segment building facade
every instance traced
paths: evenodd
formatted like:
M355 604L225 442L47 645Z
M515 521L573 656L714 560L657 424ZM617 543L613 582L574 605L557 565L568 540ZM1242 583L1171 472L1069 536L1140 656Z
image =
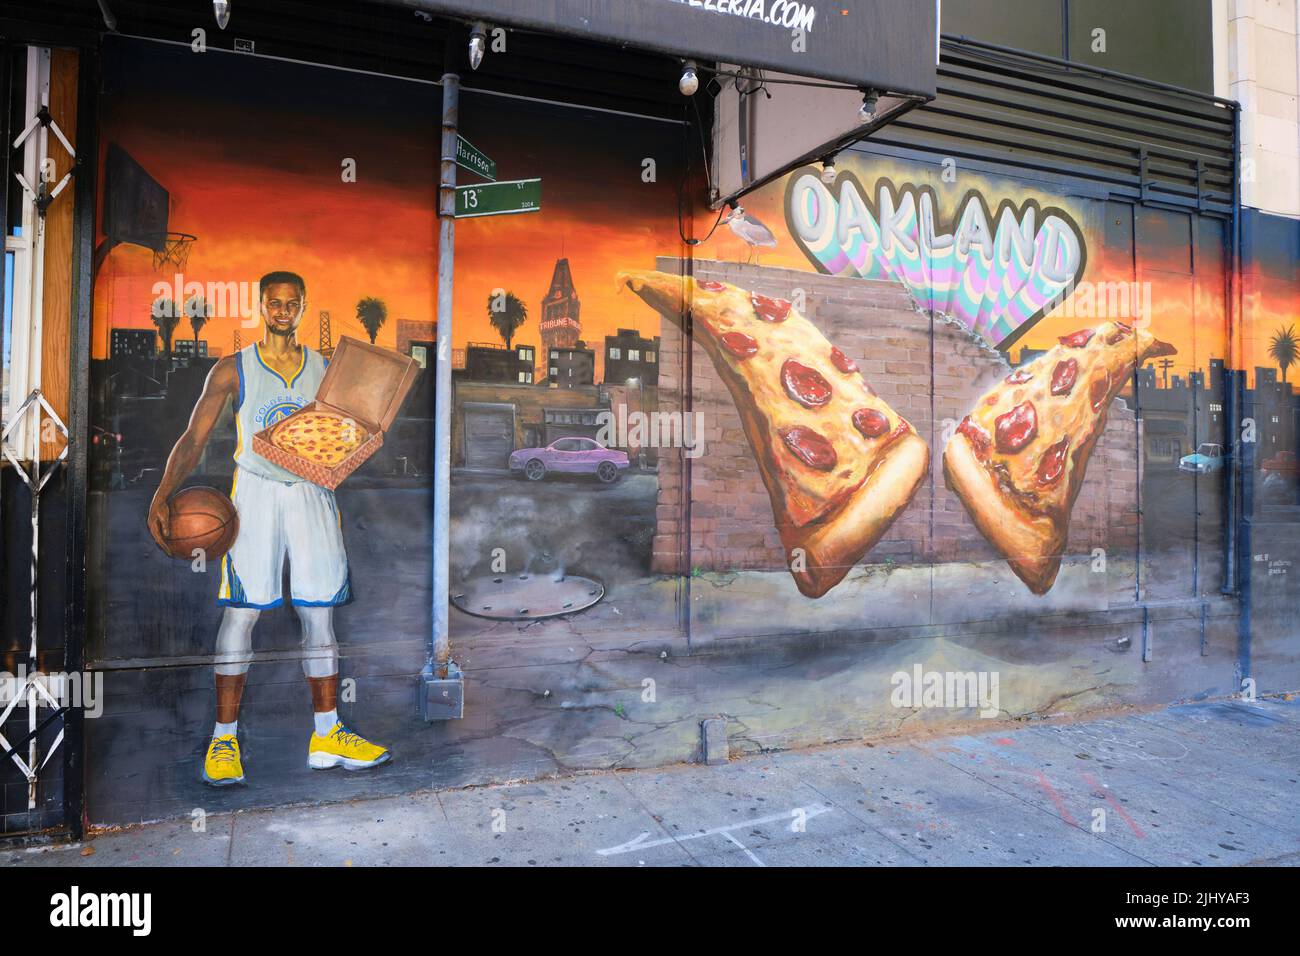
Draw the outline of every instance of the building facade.
M412 357L424 368L428 368L436 346L436 322L429 320L412 320L403 318L397 320L395 348L398 352Z
M172 354L175 359L192 360L197 355L201 359L208 358L211 354L214 358L216 350L209 352L209 343L201 338L197 342L193 339L178 338L173 340L172 347Z
M1300 689L1296 445L1300 227L1258 177L1242 203L1242 160L1284 149L1286 76L1273 67L1295 35L1294 4L1191 3L1181 19L1164 0L1092 7L1112 37L1177 39L1100 60L1066 4L945 2L941 89L899 122L837 149L832 182L820 162L783 171L736 200L772 237L760 250L719 220L699 154L720 108L708 88L684 111L673 56L540 34L535 58L497 56L459 93L457 130L498 163L501 181L542 179L541 208L456 222L451 381L436 383L437 207L428 172L439 165L443 62L428 51L466 47L465 24L434 16L416 36L409 9L375 3L343 33L328 12L297 4L291 32L250 17L236 34L209 30L210 54L193 56L189 24L126 10L116 33L103 30L96 5L48 0L29 35L7 20L9 52L49 68L51 115L77 149L83 173L48 205L45 334L12 343L73 436L66 480L48 484L49 509L68 518L33 549L20 478L4 468L3 670L26 666L34 627L40 666L104 675L104 713L68 712L32 737L41 773L0 763L0 825L9 833L187 817L196 806L228 810L698 759L704 719L722 719L731 755L983 723L976 708L896 706L889 682L900 670L999 673L999 719L1045 719L1201 697ZM331 312L330 347L348 338L425 367L402 409L386 408L381 450L331 490L349 584L334 616L340 672L358 691L339 713L415 773L313 774L300 753L313 719L292 592L268 580L239 723L250 787L206 788L198 761L214 730L216 634L233 596L227 567L157 541L147 521L170 455L199 407L216 416L187 486L233 491L246 464L237 407L267 423L312 401L295 375L242 364L234 386L205 403L218 342L250 344L272 334L260 317L215 314L195 339L176 327L173 363L143 355L155 285L175 274L131 228L197 234L186 269L215 283L293 270L307 286L302 345L320 351L319 307ZM1051 579L1031 579L970 505L1003 493L994 481L957 494L944 463L997 401L1054 403L1073 388L1069 349L1103 349L1111 366L1093 382L1074 447ZM604 600L544 617L465 603L471 589L525 576L598 580ZM906 479L888 487L889 520L856 521L890 448L907 449ZM500 289L532 304L507 349L484 306ZM341 141L357 144L358 180L341 184L317 169ZM451 480L434 481L436 415L450 415ZM248 185L275 198L285 237L270 243ZM434 494L450 486L449 552L435 555ZM295 123L282 153L227 148L230 116L250 142L274 140ZM464 709L427 720L431 679L456 689ZM601 478L599 453L627 449L634 468ZM27 599L34 552L46 587L33 623ZM1179 466L1205 443L1222 447L1216 463L1193 472ZM28 734L26 705L0 728L10 742ZM1036 444L1020 446L1049 484L1057 473ZM606 447L587 454L548 446L579 435ZM821 436L815 419L831 402L844 427ZM432 568L445 557L451 589L435 595ZM545 468L511 469L511 454L526 448ZM68 46L49 50L51 29L79 26ZM1230 36L1268 58L1226 57ZM520 61L581 65L543 76ZM348 382L358 400L374 400L373 381ZM73 162L49 136L59 177ZM681 3L664 15L705 16Z
M616 334L605 338L605 382L621 383L633 380L649 385L657 385L658 379L660 341L658 336L652 339L642 337L636 330L620 328Z
M132 357L150 359L157 355L157 334L151 330L131 329L112 329L110 351L114 358Z
M592 386L595 382L596 357L594 350L586 347L585 343L580 338L571 348L551 347L548 352L548 368L544 383L553 388L571 388L579 386Z
M466 350L465 369L465 378L475 381L533 385L536 371L535 347L530 345L519 345L509 348L489 343L470 343Z

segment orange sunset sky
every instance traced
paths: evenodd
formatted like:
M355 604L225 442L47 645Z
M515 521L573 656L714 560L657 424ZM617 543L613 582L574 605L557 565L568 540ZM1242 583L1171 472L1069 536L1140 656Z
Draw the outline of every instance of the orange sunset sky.
M101 148L114 141L132 155L170 194L169 229L198 235L183 274L185 281L253 283L272 268L303 274L309 291L299 339L317 346L320 310L329 311L333 336L367 337L356 317L357 300L370 295L385 300L389 317L376 342L393 346L398 319L433 321L436 310L436 121L440 90L432 86L246 58L239 63L266 77L229 73L220 57L204 58L146 45L146 54L113 64L120 70L102 120ZM681 126L584 111L567 111L468 92L462 98L462 134L498 161L498 179L543 178L542 212L466 220L457 222L454 345L501 341L487 320L487 297L498 287L516 293L530 311L514 342L539 345L540 306L558 257L568 256L579 296L584 339L599 346L621 326L658 335L658 318L631 294L618 295L613 276L622 268L653 268L655 255L682 255L675 216ZM125 244L112 248L96 277L94 355L105 357L112 327L152 328L149 311L157 281L173 282L174 268L154 271L150 250ZM229 353L239 316L215 316L199 333L211 348ZM169 72L168 92L159 93L151 79L157 69ZM643 160L657 161L655 181L642 181ZM355 160L356 182L343 182L343 160ZM256 326L242 331L245 346L262 333ZM175 338L193 337L183 318ZM461 183L480 181L462 170Z
M183 276L187 281L250 282L274 268L298 271L309 287L300 340L315 348L321 309L330 312L333 336L367 337L355 314L358 299L373 295L386 301L389 316L376 341L392 347L398 319L433 320L436 308L436 119L441 90L431 86L243 57L231 71L229 57L195 57L186 50L143 43L135 56L109 61L100 142L122 145L170 193L170 229L198 235ZM515 292L529 308L529 317L514 342L539 345L540 304L558 257L567 256L582 305L583 338L602 356L603 337L624 326L657 335L659 319L631 294L619 294L613 277L622 268L652 268L657 255L683 255L675 216L682 127L593 112L561 109L469 92L462 99L462 133L498 162L498 179L543 178L542 212L457 221L454 346L501 340L487 322L486 299L496 287ZM1147 222L1139 249L1138 278L1152 282L1152 331L1178 348L1173 374L1183 374L1226 354L1223 300L1213 273L1195 285L1188 276L1186 230L1175 218ZM858 154L840 161L870 187L882 176L935 188L940 230L949 229L962 196L975 185L994 208L1002 198L1059 206L1081 226L1087 246L1086 279L1128 278L1128 265L1102 248L1104 204L1039 192L1023 181L963 173L954 184L940 182L935 169ZM111 327L153 328L148 314L155 282L172 282L173 268L155 272L148 249L123 244L110 251L96 278L94 357L106 357ZM1296 291L1288 276L1247 276L1247 367L1274 364L1265 354L1269 334L1295 321ZM761 264L813 270L784 225L784 181L749 196L744 206L775 231L779 245L762 251ZM692 251L698 259L745 260L749 249L724 226ZM1044 347L1086 321L1049 314L1015 346ZM229 353L239 316L217 316L200 333L211 349ZM694 224L696 236L706 234L715 215L700 211ZM343 182L343 160L356 160L356 182ZM642 181L645 158L657 161L655 182ZM241 333L244 345L261 336L254 326ZM193 336L183 319L175 338ZM160 92L159 71L170 77Z

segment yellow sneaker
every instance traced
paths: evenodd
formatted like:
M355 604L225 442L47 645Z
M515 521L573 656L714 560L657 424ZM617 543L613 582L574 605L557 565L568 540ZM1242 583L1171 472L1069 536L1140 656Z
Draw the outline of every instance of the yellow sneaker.
M314 769L326 769L338 766L351 770L368 769L386 762L392 757L387 749L371 742L351 731L338 721L325 736L313 733L309 742L308 765Z
M205 758L203 772L204 781L213 786L222 786L243 783L244 777L237 738L233 735L223 735L212 739Z

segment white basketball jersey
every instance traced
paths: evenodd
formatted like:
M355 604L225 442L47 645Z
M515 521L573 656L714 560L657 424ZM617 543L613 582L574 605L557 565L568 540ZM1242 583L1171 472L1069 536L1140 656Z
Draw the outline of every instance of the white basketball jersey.
M305 480L255 453L252 448L253 435L283 419L314 400L325 371L325 361L319 353L303 346L301 363L297 372L285 378L263 361L258 342L241 349L235 356L239 380L239 395L236 407L237 443L234 457L238 467L263 477L285 482L300 482Z

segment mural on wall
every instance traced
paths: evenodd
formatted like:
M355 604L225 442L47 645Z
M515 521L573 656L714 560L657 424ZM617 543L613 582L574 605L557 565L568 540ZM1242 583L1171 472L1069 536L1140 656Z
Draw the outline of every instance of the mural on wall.
M966 171L950 178L944 168L855 151L839 157L836 181L823 184L820 169L802 169L746 199L744 209L702 242L692 267L696 279L791 302L817 329L810 343L831 342L879 397L942 462L861 551L819 576L829 585L809 588L783 493L764 460L784 428L776 423L764 437L746 407L767 400L810 411L783 386L753 385L729 372L741 360L703 338L699 309L711 296L693 289L695 336L738 416L717 402L706 364L693 364L693 407L716 410L703 432L706 454L690 468L692 507L689 558L659 561L660 570L700 572L761 603L758 611L705 594L693 597L696 626L728 634L761 633L784 611L800 614L771 576L777 569L792 575L800 593L829 602L815 625L853 627L866 601L877 627L997 619L1048 609L1103 609L1132 603L1139 592L1174 594L1187 578L1203 587L1216 579L1222 530L1217 512L1195 504L1219 493L1220 472L1195 466L1199 445L1223 441L1222 391L1225 362L1226 245L1220 224L1073 195L1019 177ZM828 383L843 375L828 357L817 364L790 354ZM770 535L754 494L760 488L776 519ZM1020 579L1020 598L996 571L997 562ZM786 446L784 467L813 471ZM980 591L999 595L993 603L965 599ZM745 435L747 455L733 451L737 434ZM763 229L733 226L736 216ZM760 244L762 267L750 265ZM1200 562L1200 577L1182 564Z
M115 40L106 50L100 160L105 182L96 258L92 365L93 593L89 659L146 677L153 690L143 711L112 714L96 733L156 734L166 742L111 769L113 803L179 793L193 785L277 781L281 788L347 786L307 782L307 767L400 765L411 746L410 678L427 660L430 627L432 366L435 343L436 129L408 121L436 111L437 87L248 58L234 71L224 59L154 44ZM501 173L544 178L543 211L530 215L465 221L458 231L453 388L453 602L479 613L472 586L526 577L541 593L509 605L510 616L577 615L611 588L622 597L650 577L659 445L643 424L658 409L659 330L615 295L616 266L644 250L678 251L679 126L486 97L464 93L463 132L501 162ZM345 371L357 354L384 355L415 369L408 397L374 413L312 420L340 404L353 411L375 369ZM606 420L621 428L616 442L595 442ZM471 633L461 632L460 658L472 657ZM657 176L644 177L644 157L658 157ZM273 151L248 150L248 142L275 142ZM591 190L593 167L607 186Z
M437 153L434 133L408 129L398 118L432 107L436 89L259 61L231 71L220 60L150 43L112 43L106 49L101 138L103 180L92 332L92 590L98 595L88 657L127 673L161 660L192 674L183 690L155 686L147 716L129 732L134 740L165 732L172 753L144 750L118 770L149 793L173 765L184 765L185 782L165 786L256 784L273 771L309 778L308 769L368 770L389 762L391 734L394 714L355 708L358 652L387 647L394 633L427 633L430 390L411 344L432 339L434 207L427 181ZM247 728L266 727L268 710L283 709L286 725L272 748ZM173 77L164 92L154 86L157 75Z
M348 729L338 717L338 649L334 631L334 608L353 600L340 515L327 469L360 454L375 425L357 421L317 401L328 375L326 358L296 340L307 302L306 282L294 272L270 271L258 281L262 333L258 340L213 365L184 432L174 444L148 509L147 527L162 550L180 561L220 561L220 582L215 600L224 610L215 641L216 720L201 774L206 782L217 787L245 782L238 740L238 712L252 657L254 629L262 612L286 604L282 578L286 560L289 568L289 599L303 627L303 669L311 690L314 726L308 742L308 765L314 769L369 769L390 760L389 751ZM230 502L208 492L200 503L186 504L195 489L177 493L199 462L210 434L229 404L235 418L237 439ZM220 545L194 525L215 509L221 513L215 529ZM366 387L358 371L352 382L335 379L333 395ZM263 435L270 448L255 444Z
M490 155L509 158L511 174L541 176L544 200L540 214L465 220L456 227L456 337L467 336L463 349L453 352L451 592L453 643L464 655L508 620L539 633L544 621L556 618L584 633L624 632L630 620L648 632L675 634L680 626L652 571L652 545L658 522L659 471L665 456L696 453L696 423L664 389L659 319L620 297L614 276L626 262L682 250L677 213L681 129L674 124L577 110L551 110L528 103L466 92L461 113L466 138Z
M302 742L357 727L378 742L361 765L396 756L359 786L428 785L428 767L470 783L498 764L512 776L603 761L681 759L680 738L731 700L761 700L752 739L798 742L893 720L880 670L985 655L1022 700L1045 701L1141 677L1091 658L1079 665L1078 641L1024 641L1072 615L1213 595L1221 584L1227 233L1222 222L1075 194L1057 183L981 170L946 179L941 165L858 150L840 155L834 184L805 168L750 196L729 217L697 216L698 246L678 216L683 130L672 123L462 91L461 131L511 178L542 178L541 211L458 222L452 388L451 648L473 683L464 721L432 731L413 715L412 680L428 659L431 511L437 137L437 88L247 57L238 71L183 50L115 40L107 45L101 115L106 190L92 332L91 662L127 673L140 687L88 731L102 740L147 740L129 753L90 749L93 806L189 806L207 778L273 782L285 800L349 794L340 774L306 774ZM303 420L345 352L370 349L416 369L409 397L352 432L298 434L289 444L324 459L309 476L282 464L275 428ZM1278 298L1248 377L1261 445L1294 490L1293 298ZM603 695L643 680L618 668L650 647L666 669L709 645L735 653L735 666L692 672L637 725ZM332 473L377 432L383 444L345 477ZM200 562L176 521L207 536ZM772 663L785 647L800 680ZM204 797L238 802L242 787ZM149 213L123 224L123 206Z
M1300 469L1297 465L1295 436L1300 430L1300 410L1293 399L1297 367L1300 363L1300 242L1300 227L1292 220L1249 211L1243 215L1243 299L1246 366L1253 371L1247 413L1263 427L1254 455L1255 505L1268 511L1271 520L1290 520L1300 502Z
M616 394L596 416L592 447L569 458L574 469L605 468L609 478L638 475L647 450L654 450L655 500L649 573L708 578L731 594L696 593L690 605L694 632L751 633L777 627L859 626L864 599L885 624L939 623L1131 604L1144 589L1176 588L1183 551L1206 564L1202 582L1213 580L1222 532L1217 514L1194 503L1218 493L1219 472L1194 466L1200 446L1222 440L1222 408L1205 398L1221 388L1226 357L1222 235L1209 228L1190 238L1188 217L1129 209L1127 246L1117 241L1110 205L1006 175L963 173L958 184L933 167L862 153L842 155L835 183L823 184L819 169L798 170L718 220L688 263L662 245L653 269L646 249L620 263L618 285L632 290L660 323L660 374L653 405ZM640 601L627 595L668 597L661 579L634 566L606 593L667 628L663 600ZM560 475L566 467L555 448L517 436L508 466L521 475ZM566 314L543 303L543 328L572 331L580 325L568 265L556 269L546 301L574 296ZM801 618L790 592L824 602L817 620ZM1023 599L1004 587L998 563L1021 581ZM976 588L997 591L996 603L962 601ZM687 362L683 328L688 310L695 362ZM1138 514L1143 506L1153 532L1143 539ZM471 409L481 431L492 409ZM1194 241L1196 270L1182 266ZM496 514L518 516L520 507L501 505ZM479 552L477 575L493 573ZM1179 559L1153 560L1164 549ZM779 587L774 571L795 587Z

